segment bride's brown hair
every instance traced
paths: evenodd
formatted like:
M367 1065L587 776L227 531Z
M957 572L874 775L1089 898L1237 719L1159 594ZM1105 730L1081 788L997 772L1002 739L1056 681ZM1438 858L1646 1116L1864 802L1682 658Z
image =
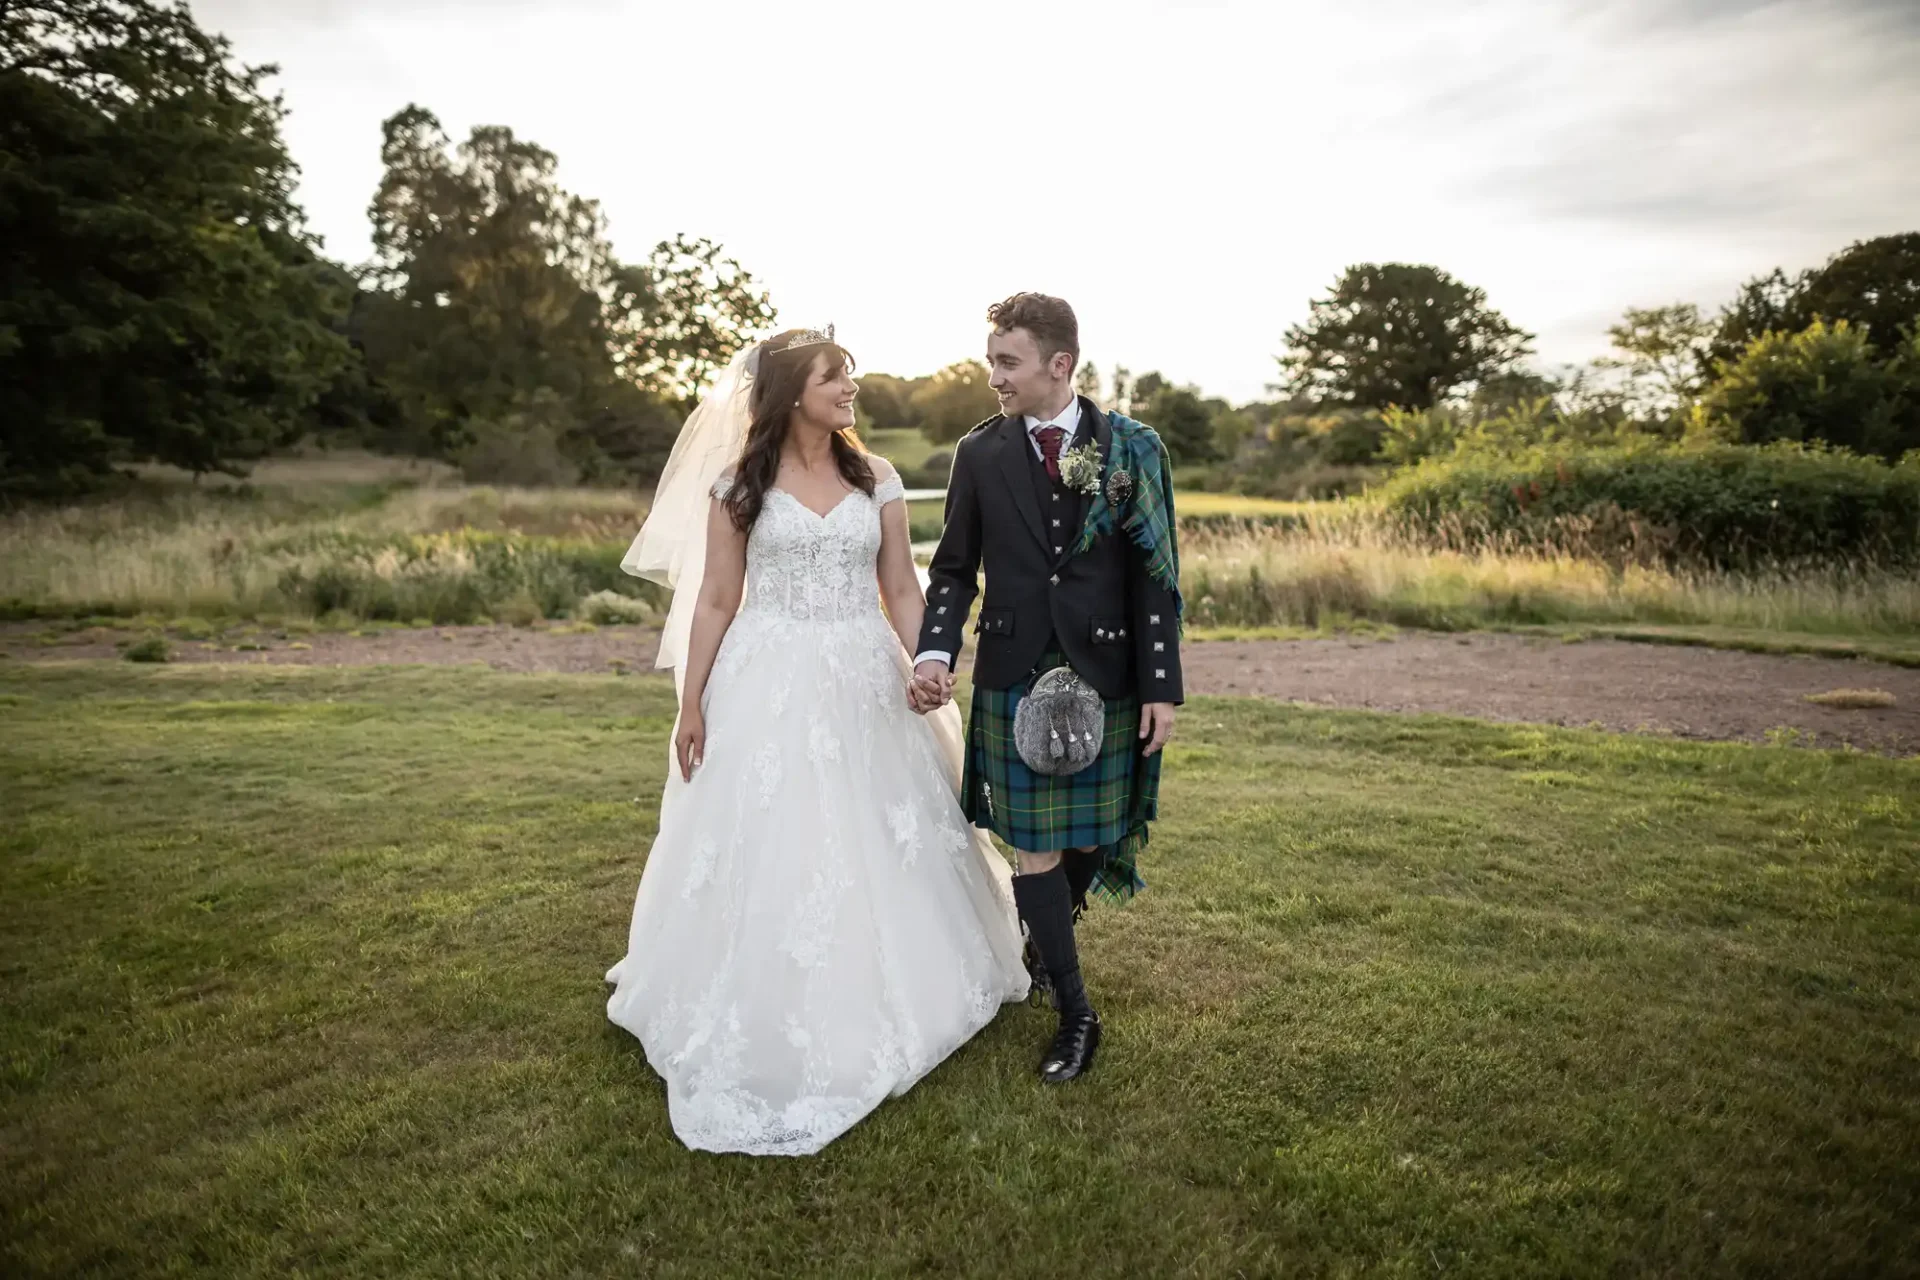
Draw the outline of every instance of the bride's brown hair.
M853 356L837 343L813 343L788 350L786 343L806 331L795 329L778 333L761 345L758 368L749 397L750 423L740 459L724 504L737 530L750 531L777 477L781 451L789 431L793 409L810 381L817 356L827 354L826 376L854 372ZM829 443L839 471L848 484L872 496L876 481L865 448L852 428L834 431Z

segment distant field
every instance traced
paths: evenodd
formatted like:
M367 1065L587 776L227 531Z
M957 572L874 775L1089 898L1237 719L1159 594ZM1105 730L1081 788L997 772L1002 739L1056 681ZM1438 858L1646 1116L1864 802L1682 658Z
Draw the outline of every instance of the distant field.
M1328 507L1333 504L1285 501L1244 495L1198 491L1182 491L1175 494L1176 509L1181 516L1237 516L1254 517L1304 513Z

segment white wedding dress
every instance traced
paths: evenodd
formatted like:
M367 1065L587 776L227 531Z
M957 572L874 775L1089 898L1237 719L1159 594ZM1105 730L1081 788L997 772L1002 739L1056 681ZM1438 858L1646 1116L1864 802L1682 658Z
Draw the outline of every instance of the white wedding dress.
M823 518L783 491L771 490L748 541L745 601L722 642L705 694L705 760L688 783L670 768L657 834L639 886L626 956L610 972L609 1018L635 1035L667 1087L672 1128L687 1146L708 1151L790 1155L815 1153L892 1095L903 1093L1028 989L1018 929L1002 864L966 823L932 725L908 707L908 661L880 608L876 572L881 506L902 493L896 476L868 496L856 491Z

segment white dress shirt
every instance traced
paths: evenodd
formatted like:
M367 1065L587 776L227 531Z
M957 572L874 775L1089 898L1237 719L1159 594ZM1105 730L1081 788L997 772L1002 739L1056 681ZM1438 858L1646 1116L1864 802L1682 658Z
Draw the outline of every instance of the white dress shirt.
M1060 426L1065 432L1062 442L1063 449L1072 442L1080 419L1079 397L1075 395L1069 401L1065 409L1053 418L1042 420L1029 415L1023 417L1030 442L1038 457L1044 462L1045 455L1038 436L1040 430L1049 426Z
M1065 433L1061 441L1063 449L1072 442L1081 416L1079 397L1075 393L1060 413L1048 419L1037 418L1032 415L1022 415L1031 446L1040 460L1045 462L1045 453L1038 436L1040 430L1049 426L1061 427ZM917 654L913 665L932 660L946 663L951 670L954 664L952 652L930 650Z

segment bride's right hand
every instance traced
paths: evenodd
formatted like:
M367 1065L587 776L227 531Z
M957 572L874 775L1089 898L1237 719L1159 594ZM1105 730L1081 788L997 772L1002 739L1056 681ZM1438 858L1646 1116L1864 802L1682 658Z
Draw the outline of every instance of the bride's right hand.
M675 739L676 754L684 781L690 781L692 773L703 761L705 732L703 715L698 709L682 713Z

